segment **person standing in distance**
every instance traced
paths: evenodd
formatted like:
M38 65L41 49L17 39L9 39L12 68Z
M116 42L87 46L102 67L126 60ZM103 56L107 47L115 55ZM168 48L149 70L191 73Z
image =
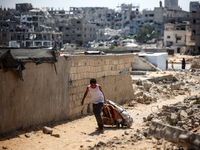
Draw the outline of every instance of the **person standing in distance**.
M93 104L93 112L95 116L98 126L98 129L100 133L104 133L103 121L101 116L101 112L103 107L103 104L105 100L105 97L102 90L101 86L99 84L95 84L97 83L96 79L92 78L90 81L90 85L88 85L85 93L82 100L81 105L84 105L84 101L89 91L90 95L91 93L91 97Z

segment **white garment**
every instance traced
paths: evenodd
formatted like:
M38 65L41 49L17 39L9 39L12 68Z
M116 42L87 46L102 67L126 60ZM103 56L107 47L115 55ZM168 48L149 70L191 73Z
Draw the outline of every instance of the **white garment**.
M103 103L104 102L104 98L103 94L100 90L100 85L96 84L96 87L94 88L91 87L91 85L88 85L88 89L91 94L92 100L94 104Z

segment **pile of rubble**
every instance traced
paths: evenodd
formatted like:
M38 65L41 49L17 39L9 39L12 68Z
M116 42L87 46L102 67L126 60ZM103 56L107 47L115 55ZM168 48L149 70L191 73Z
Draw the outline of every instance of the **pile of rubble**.
M190 104L191 100L189 99L185 99L185 103L182 103L180 102L176 104L170 105L163 105L162 109L161 111L157 113L153 113L149 115L146 119L144 117L144 121L150 121L153 119L157 119L162 121L163 123L178 127L188 131L191 131L196 128L199 128L199 135L200 133L200 127L199 127L200 123L200 104ZM200 97L197 97L197 100L193 103L199 103L198 101L200 98ZM194 97L193 95L192 97Z
M145 123L146 122L148 123L145 125L150 125L149 129L149 133L155 137L156 138L160 139L164 139L170 142L176 143L176 144L184 146L188 148L197 149L200 147L200 96L194 95L196 96L191 96L188 100L188 98L184 99L184 102L179 102L175 104L171 105L163 105L162 109L159 112L150 114L147 118L143 118Z
M159 98L166 99L173 98L173 96L181 95L185 95L189 93L190 93L190 91L185 84L185 83L177 81L178 82L174 82L169 80L163 79L163 80L158 82L158 83L151 82L147 80L144 81L138 80L138 82L134 85L136 90L134 94L135 98L135 99L138 103L149 104L152 102L156 102Z

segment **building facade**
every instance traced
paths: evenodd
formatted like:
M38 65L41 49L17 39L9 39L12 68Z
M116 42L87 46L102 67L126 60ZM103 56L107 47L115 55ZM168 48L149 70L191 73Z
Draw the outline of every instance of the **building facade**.
M195 46L195 53L198 53L199 55L200 51L200 7L198 7L195 12L194 10L192 13L192 40L194 40L196 45Z

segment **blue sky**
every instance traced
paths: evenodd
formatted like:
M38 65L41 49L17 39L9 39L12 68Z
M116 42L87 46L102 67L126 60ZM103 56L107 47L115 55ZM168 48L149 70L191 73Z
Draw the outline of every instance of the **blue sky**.
M147 8L148 9L152 9L159 6L159 1L161 0L0 0L0 4L4 9L4 7L8 8L15 8L15 3L32 3L33 7L53 7L57 9L61 9L64 8L65 10L69 10L69 7L108 7L114 9L116 8L116 6L122 3L130 4L131 3L135 5L139 5L140 7L140 11ZM187 11L189 10L189 6L190 0L179 0L179 5L182 9ZM164 0L162 0L163 4L164 6ZM191 0L194 1L196 0Z

